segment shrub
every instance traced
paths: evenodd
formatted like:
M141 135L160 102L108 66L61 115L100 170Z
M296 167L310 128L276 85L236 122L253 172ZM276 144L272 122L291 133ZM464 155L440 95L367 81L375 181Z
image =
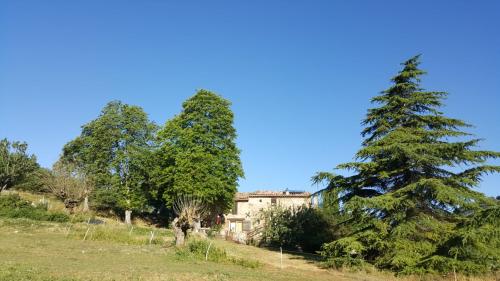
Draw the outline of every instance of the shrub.
M362 254L365 250L362 244L358 241L351 237L345 237L347 238L342 238L330 243L324 244L322 247L321 255L327 258L324 264L328 267L333 267L338 269L344 267L351 267L358 268L363 266L364 262Z
M116 214L120 214L123 210L118 206L120 206L118 197L116 191L112 190L104 189L99 189L92 193L92 197L90 201L91 204L91 208L99 212L112 212Z
M45 184L44 180L50 172L48 169L42 168L37 168L36 170L26 175L23 181L20 182L12 188L19 191L26 191L32 193L50 193L50 189Z
M24 218L43 221L65 222L69 221L69 215L59 212L47 211L47 206L44 204L37 206L27 201L22 199L18 194L8 194L10 195L0 196L0 217L15 218Z
M188 251L194 255L194 256L204 258L209 249L207 258L208 260L218 262L227 260L227 254L225 250L219 248L214 245L210 245L210 242L207 240L192 240L187 244ZM210 247L210 249L207 248Z
M262 211L262 219L264 220L263 243L268 246L283 247L291 249L300 249L307 252L314 252L320 250L322 244L333 240L335 236L334 227L332 216L328 216L323 209L319 209L311 208L304 206L297 208L282 208L281 205Z
M222 230L223 226L222 224L214 224L209 230L207 234L209 238L213 238L217 236L220 232Z
M229 257L224 249L217 246L212 243L208 240L191 239L184 247L177 249L176 253L178 257L182 259L188 258L192 258L204 260L207 257L207 261L231 263L237 265L249 268L257 268L261 266L261 263L255 260L243 259L233 257ZM208 256L206 254L209 247Z
M69 216L63 213L59 212L47 212L45 216L45 220L55 222L65 222L69 221Z

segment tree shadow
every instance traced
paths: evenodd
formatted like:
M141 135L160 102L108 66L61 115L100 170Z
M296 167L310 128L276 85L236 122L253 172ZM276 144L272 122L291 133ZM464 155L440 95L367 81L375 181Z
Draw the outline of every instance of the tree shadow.
M312 264L320 268L323 268L322 264L325 260L326 259L322 256L318 254L306 252L296 251L291 250L287 249L282 249L282 253L288 255L288 259L293 260L302 260L309 264ZM278 254L280 253L280 248L278 248L267 246L262 246L260 247L270 251L275 252Z

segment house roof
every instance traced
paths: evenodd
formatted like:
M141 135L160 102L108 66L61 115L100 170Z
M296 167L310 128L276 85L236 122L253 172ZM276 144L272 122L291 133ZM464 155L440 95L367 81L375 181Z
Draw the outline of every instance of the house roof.
M237 192L235 196L235 200L238 201L244 200L248 200L248 198L263 197L274 197L287 198L292 197L297 198L305 198L310 197L310 193L308 192L296 191L275 191L257 190L259 191L251 192Z

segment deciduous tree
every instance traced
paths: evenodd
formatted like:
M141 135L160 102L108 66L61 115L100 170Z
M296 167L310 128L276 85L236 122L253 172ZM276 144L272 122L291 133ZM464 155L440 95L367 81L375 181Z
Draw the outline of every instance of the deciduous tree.
M74 163L64 161L64 159L59 159L53 166L52 170L45 177L44 183L54 195L64 202L67 208L71 210L76 206L72 204L84 201L83 211L88 211L88 197L93 188L92 184L83 171Z
M201 199L206 206L214 213L220 213L227 210L231 207L238 183L238 179L244 176L239 156L240 152L235 143L236 131L233 125L233 113L230 108L230 102L218 95L206 90L200 90L192 97L183 103L183 109L181 113L168 121L158 134L158 139L160 143L159 157L160 163L160 168L157 172L157 179L158 185L162 192L161 196L170 207L178 196L191 195Z
M157 127L153 122L149 121L147 115L140 107L124 104L118 101L112 101L105 106L98 118L83 126L81 135L66 145L63 150L63 157L66 161L75 163L81 167L96 188L101 189L113 190L118 199L119 207L125 210L125 221L130 224L132 210L141 210L147 201L147 188L149 188L149 182L146 176L147 170L143 163L144 156L151 148Z
M11 142L6 139L2 139L0 142L0 192L6 189L8 189L20 183L31 173L37 170L39 166L36 161L36 156L27 154L27 144L23 142Z

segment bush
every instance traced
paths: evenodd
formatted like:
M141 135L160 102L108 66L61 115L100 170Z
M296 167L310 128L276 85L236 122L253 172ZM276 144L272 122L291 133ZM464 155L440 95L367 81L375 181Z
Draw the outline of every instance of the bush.
M24 191L32 193L50 193L50 189L46 185L44 179L50 174L49 170L43 168L39 168L34 171L26 175L24 179L12 188L19 191Z
M333 267L338 269L344 267L348 267L359 268L363 266L364 262L362 254L365 250L362 244L351 237L346 237L337 240L333 242L329 243L323 245L321 253L323 257L327 258L324 264L328 267Z
M66 214L59 212L47 212L45 216L45 220L55 222L68 222L69 220L69 216Z
M222 230L223 226L222 224L214 224L209 230L207 234L209 238L213 238L217 236L220 232Z
M416 222L408 221L401 223L390 232L383 229L384 224L377 224L382 227L377 231L352 232L355 234L332 241L324 245L321 253L326 259L326 265L334 268L349 267L357 268L370 264L378 268L391 270L400 275L421 274L448 274L452 272L469 275L486 274L500 270L500 206L487 206L480 210L465 217L458 223L446 223L429 219L424 220L420 219Z
M319 209L311 208L304 206L297 208L284 208L277 206L262 212L262 219L264 220L263 243L268 246L281 247L295 250L300 249L304 251L313 253L319 250L323 244L333 240L335 236L334 227L332 216L328 216L323 209Z
M120 206L116 191L105 189L99 189L92 193L92 197L90 201L90 207L95 210L99 212L112 212L116 214L120 214L124 211L118 206Z
M44 204L37 206L27 201L22 199L18 194L8 194L10 195L0 196L0 217L15 218L25 218L35 220L46 221L61 222L65 222L69 221L69 215L59 212L55 212L47 211L47 206Z
M193 239L188 242L186 246L178 249L176 253L179 258L183 259L188 258L192 258L205 260L206 257L208 261L219 262L217 263L223 262L230 263L249 268L257 268L261 266L260 262L254 260L242 259L233 257L229 257L224 249L218 247L212 243L208 240ZM206 256L207 251L209 247L208 256Z
M227 260L227 254L225 250L219 248L214 245L210 245L210 242L207 240L190 240L187 246L187 250L192 254L197 257L204 259L208 249L209 249L207 259L210 261L219 262ZM210 249L207 248L210 247Z

